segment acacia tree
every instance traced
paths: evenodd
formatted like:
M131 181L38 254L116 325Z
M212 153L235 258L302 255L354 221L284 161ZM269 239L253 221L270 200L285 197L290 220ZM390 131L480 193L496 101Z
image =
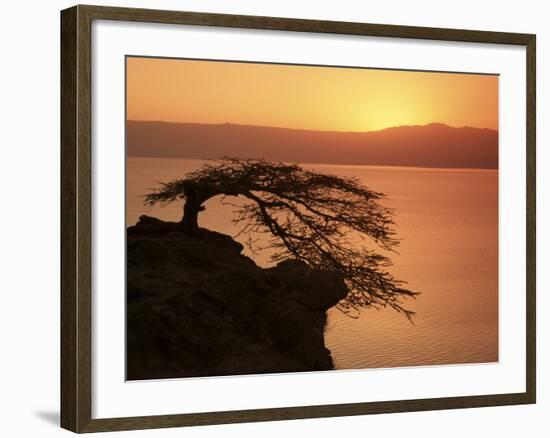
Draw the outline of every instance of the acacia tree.
M403 282L396 279L385 269L392 265L390 258L368 248L368 241L389 252L395 252L399 242L395 237L392 211L378 202L386 196L363 186L358 179L340 177L306 170L297 165L254 159L224 158L204 165L184 178L164 183L144 196L147 205L184 200L183 215L180 223L182 232L191 235L200 233L198 218L205 201L214 197L244 197L248 202L236 206L234 223L241 225L241 233L266 233L270 235L269 247L275 250L272 260L276 262L292 258L303 261L312 268L340 272L348 288L348 296L336 306L349 316L366 307L391 307L411 319L413 312L403 307L402 300L407 297L415 297L418 293L405 288Z

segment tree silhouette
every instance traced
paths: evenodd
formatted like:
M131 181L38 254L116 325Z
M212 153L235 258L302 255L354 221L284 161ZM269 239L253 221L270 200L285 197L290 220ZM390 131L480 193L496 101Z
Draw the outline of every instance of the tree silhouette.
M393 264L388 257L368 248L368 241L389 252L395 252L399 242L395 237L392 210L378 203L386 196L362 185L358 179L340 177L306 170L297 165L254 159L225 158L204 165L184 178L160 184L158 188L145 195L145 203L149 205L184 200L183 215L180 225L183 232L191 235L199 234L198 215L204 208L203 203L216 196L231 197L235 196L244 197L248 202L236 206L234 222L241 225L241 233L268 233L271 237L268 246L275 250L272 260L276 262L293 258L302 261L313 268L340 272L348 288L348 296L336 306L350 317L364 307L391 307L411 319L413 312L403 307L402 300L407 297L414 297L419 293L404 288L404 282L397 280L385 269Z

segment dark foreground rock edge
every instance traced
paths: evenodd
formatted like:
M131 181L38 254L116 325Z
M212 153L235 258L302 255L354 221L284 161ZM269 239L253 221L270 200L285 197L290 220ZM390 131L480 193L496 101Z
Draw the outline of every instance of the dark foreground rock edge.
M267 269L260 268L249 258L241 254L244 247L229 236L204 229L194 238L178 231L178 225L142 215L138 224L127 229L127 380L317 371L332 370L334 366L330 352L324 345L324 331L326 323L326 311L347 295L347 290L342 278L337 273L313 270L300 261L289 260Z

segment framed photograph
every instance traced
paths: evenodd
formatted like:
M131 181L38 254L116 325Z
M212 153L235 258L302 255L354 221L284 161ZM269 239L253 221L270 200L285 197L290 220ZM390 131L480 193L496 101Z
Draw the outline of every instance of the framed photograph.
M76 433L535 403L535 35L343 22L86 6L76 6L61 12L61 205L61 426Z

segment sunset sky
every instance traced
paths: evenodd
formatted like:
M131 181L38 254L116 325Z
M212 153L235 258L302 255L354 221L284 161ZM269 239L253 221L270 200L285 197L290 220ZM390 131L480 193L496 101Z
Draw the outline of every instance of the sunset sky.
M400 71L348 68L335 68L265 64L202 61L128 57L127 62L127 115L129 120L211 123L228 123L322 130L349 131L368 131L403 125L421 125L438 122L458 127L465 126L498 129L498 76Z

